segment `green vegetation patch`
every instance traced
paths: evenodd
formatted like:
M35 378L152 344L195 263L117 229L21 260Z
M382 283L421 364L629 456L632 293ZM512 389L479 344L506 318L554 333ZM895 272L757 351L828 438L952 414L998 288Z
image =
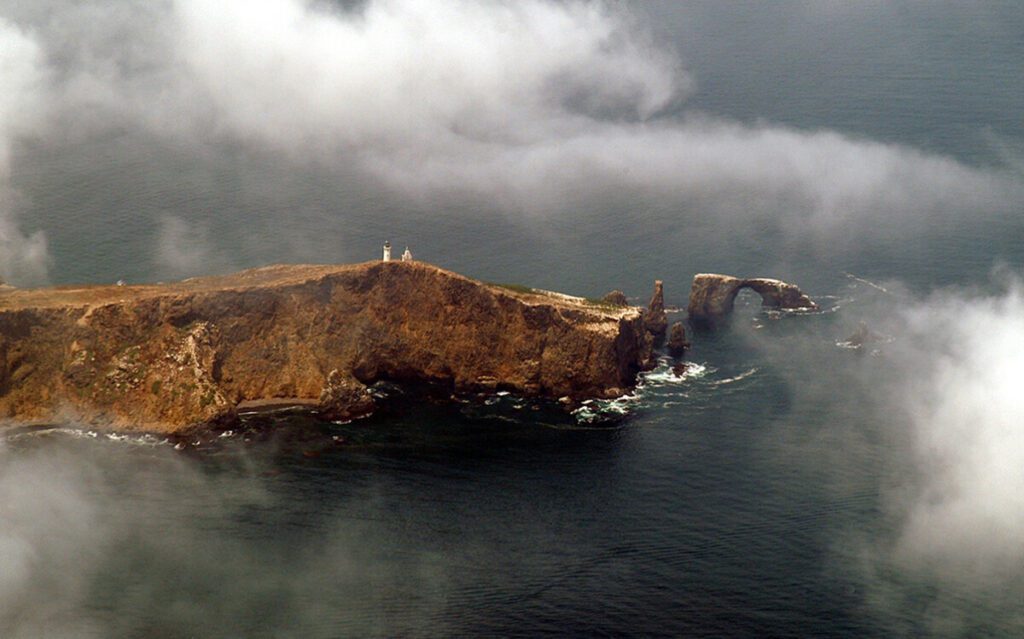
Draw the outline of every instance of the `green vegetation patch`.
M623 306L614 304L599 298L589 298L583 298L587 304L604 310L613 311L621 311L628 308L628 306Z
M533 288L524 285L512 283L506 283L486 282L488 285L506 289L521 294L538 294Z

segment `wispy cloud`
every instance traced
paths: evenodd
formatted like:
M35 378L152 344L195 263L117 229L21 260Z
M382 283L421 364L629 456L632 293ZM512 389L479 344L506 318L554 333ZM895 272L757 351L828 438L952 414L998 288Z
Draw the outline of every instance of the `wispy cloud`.
M871 292L878 299L851 303L850 312L867 318L869 328L893 339L867 345L879 355L847 358L831 374L814 381L801 376L800 399L818 401L823 406L815 435L830 442L829 450L816 449L810 464L828 464L837 498L876 502L879 510L869 519L848 519L833 544L852 584L856 585L870 613L884 621L888 629L904 628L905 633L939 636L1020 632L1019 589L1024 577L1020 541L1024 533L1024 400L1018 388L1024 376L1024 285L1018 273L1000 272L983 288L946 288L922 298L896 283L886 283L886 293ZM820 365L821 353L815 350L814 359L796 356L807 367Z
M60 637L72 639L165 635L196 636L249 636L269 633L279 637L372 636L404 634L410 626L420 627L423 617L392 618L379 614L382 592L416 604L417 613L440 618L446 602L446 569L433 561L429 552L407 549L397 558L387 549L397 543L377 509L383 508L372 488L364 488L322 509L308 524L318 531L269 548L258 540L266 535L281 538L274 517L253 517L254 513L288 513L287 492L260 475L270 461L255 451L232 451L237 468L212 474L194 459L181 458L169 445L152 448L149 444L79 441L70 435L45 436L37 443L30 434L10 444L0 439L0 634L9 639Z
M46 108L47 76L40 47L32 37L0 16L0 277L16 283L39 283L46 280L48 263L47 240L40 231L28 233L23 232L16 214L19 207L19 200L11 185L11 166L14 144L19 138L37 133L44 122Z
M630 216L647 201L675 210L681 224L697 220L736 230L753 221L774 226L802 241L820 239L831 247L837 238L911 236L936 228L936 222L982 221L1011 215L1024 193L1024 181L1012 161L999 168L980 168L904 146L862 139L827 130L802 131L765 122L748 125L686 111L685 102L696 84L677 54L625 5L597 2L372 0L349 9L301 0L142 3L122 2L46 3L7 6L2 10L33 29L58 80L59 94L52 101L62 115L53 135L78 136L128 123L205 156L218 153L217 144L278 156L294 171L313 166L359 182L358 188L431 202L437 216L460 210L495 210L535 217L575 215L609 201L609 195L627 198L638 206L617 214Z
M324 157L356 164L389 185L411 194L476 195L507 209L539 215L559 213L580 200L597 200L626 188L634 197L674 201L711 200L706 214L740 221L769 216L796 232L811 231L832 236L839 231L920 228L932 217L1004 212L1022 191L1019 177L1008 171L981 170L901 146L856 139L831 131L799 131L766 124L747 126L707 117L666 117L665 110L685 100L693 83L672 51L654 41L628 13L607 4L532 0L523 3L374 1L355 13L328 11L293 0L276 0L262 4L181 2L176 7L176 51L209 104L221 133L267 145L295 158ZM766 204L760 208L738 205L753 199Z
M162 219L157 238L155 256L162 271L173 277L193 276L226 270L230 262L224 254L218 252L210 238L209 226L203 223L190 223L179 217L167 216Z

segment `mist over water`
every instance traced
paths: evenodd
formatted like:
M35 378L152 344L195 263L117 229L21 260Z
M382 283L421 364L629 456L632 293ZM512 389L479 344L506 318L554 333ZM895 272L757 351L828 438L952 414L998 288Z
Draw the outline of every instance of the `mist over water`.
M690 374L678 380L665 362L616 408L626 417L603 423L503 396L453 406L423 403L397 389L388 409L364 422L337 426L294 414L182 452L157 438L113 438L70 424L54 429L6 431L0 440L0 635L7 637L285 637L594 634L659 636L1020 636L1024 576L1020 381L1024 378L1024 176L1023 11L1014 3L628 3L369 0L365 2L0 2L0 277L15 284L167 280L279 262L344 262L374 259L384 238L418 257L471 276L596 297L617 287L642 303L656 277L665 280L668 303L683 306L694 272L780 277L797 283L823 305L820 314L762 314L757 296L741 296L733 323L720 333L694 334ZM874 338L858 349L843 343L863 322Z

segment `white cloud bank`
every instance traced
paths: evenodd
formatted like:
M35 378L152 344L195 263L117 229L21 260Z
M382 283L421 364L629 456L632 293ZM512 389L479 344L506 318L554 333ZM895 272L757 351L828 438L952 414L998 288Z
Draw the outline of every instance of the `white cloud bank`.
M834 468L840 493L850 497L880 494L881 514L871 521L857 520L835 543L840 555L855 554L860 576L852 579L869 611L879 618L889 633L900 636L1018 636L1024 626L1019 596L1024 582L1024 393L1024 283L1019 274L1001 272L986 290L947 289L915 301L909 294L885 295L883 308L869 306L870 326L895 337L894 341L878 345L881 358L865 357L854 363L848 386L870 398L851 410L867 416L869 427L861 429L855 419L835 420L838 445L819 457ZM852 398L832 383L838 406ZM900 285L888 282L887 289L896 292Z
M707 199L742 219L780 214L783 223L830 233L853 222L889 226L947 213L1003 211L1021 191L1018 177L969 168L952 160L893 145L857 140L830 131L802 132L769 125L747 126L711 119L658 117L685 98L692 83L673 53L656 43L623 9L597 2L375 0L358 12L334 12L296 0L268 0L257 5L236 0L214 3L186 0L176 3L176 51L212 106L220 131L298 156L345 157L407 193L472 193L511 210L550 214L568 202L626 189L640 197L677 200ZM743 206L753 198L764 206Z
M47 106L60 113L50 124L52 138L87 136L99 129L139 126L205 156L218 141L278 154L300 169L305 161L335 169L346 180L357 170L368 185L433 203L441 216L452 210L494 210L538 216L578 215L613 197L625 197L641 211L646 200L678 212L679 222L716 222L731 228L753 221L828 240L912 234L964 219L978 222L1015 213L1024 197L1024 181L1011 161L1002 169L979 169L902 146L857 139L832 131L801 131L765 123L745 125L679 110L694 85L675 52L658 41L626 4L567 0L370 0L346 11L334 3L299 0L178 0L156 3L127 0L85 0L74 5L48 0L30 4L0 1L0 13L33 32L38 48L16 28L3 26L4 52L36 70L41 46L56 81ZM45 262L45 238L21 235L7 214L0 226L15 266L0 264L8 275L38 273ZM37 109L0 104L3 120ZM23 74L4 71L3 83L12 87Z
M1024 289L1019 279L1011 279L1002 295L940 295L909 313L909 331L920 351L917 361L925 363L908 389L915 473L920 478L912 492L899 505L906 516L897 547L898 555L931 566L949 578L1000 582L1002 578L1024 574L1024 391Z

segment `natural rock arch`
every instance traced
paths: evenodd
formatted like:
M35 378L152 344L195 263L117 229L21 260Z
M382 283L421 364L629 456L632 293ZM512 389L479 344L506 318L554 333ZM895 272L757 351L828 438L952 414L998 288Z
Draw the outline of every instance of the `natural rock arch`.
M688 306L688 312L690 320L697 323L713 323L726 317L732 312L735 300L740 290L748 288L759 294L765 307L787 309L817 309L818 305L795 285L779 280L767 278L754 278L744 279L726 275L706 274L696 274L693 281Z

